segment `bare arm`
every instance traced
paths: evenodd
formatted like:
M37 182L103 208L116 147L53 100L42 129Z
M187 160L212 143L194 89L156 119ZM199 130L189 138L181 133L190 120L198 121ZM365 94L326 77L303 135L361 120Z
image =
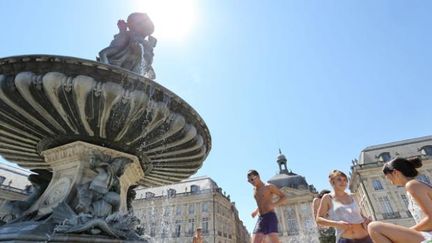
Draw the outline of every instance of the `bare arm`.
M256 215L259 215L259 210L257 207L252 213L251 215L253 219Z
M320 203L320 199L318 198L314 198L312 204L312 211L315 219L316 219Z
M432 200L429 196L430 190L430 188L423 184L417 181L412 181L408 182L406 186L407 191L409 192L421 209L424 212L425 216L419 223L410 228L419 231L430 231L432 228L432 207L429 205L432 205Z
M268 186L272 194L274 194L278 196L279 197L277 201L273 203L274 207L279 207L277 206L285 205L288 201L288 199L284 193L278 188L274 185L270 184Z

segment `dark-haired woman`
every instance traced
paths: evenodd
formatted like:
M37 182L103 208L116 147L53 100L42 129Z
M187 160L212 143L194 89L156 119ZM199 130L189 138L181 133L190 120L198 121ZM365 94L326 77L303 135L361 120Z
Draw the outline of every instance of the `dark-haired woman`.
M393 242L408 243L406 242L417 243L432 242L432 189L431 185L425 183L414 179L418 174L417 168L421 168L422 164L421 160L417 158L409 160L401 158L396 158L386 163L383 167L383 172L388 180L393 184L397 186L402 186L405 188L409 202L408 208L417 224L409 228L388 223L378 222L369 223L368 230L375 243Z
M329 176L329 180L334 192L324 195L321 201L316 219L317 224L322 226L333 227L336 229L336 237L338 243L373 243L367 231L364 226L368 224L370 221L363 216L359 207L353 196L345 191L348 184L348 179L345 173L338 170L333 170Z
M336 242L335 229L332 227L328 227L318 226L319 238L320 243L334 243ZM312 203L312 207L314 218L316 218L321 201L322 197L326 194L328 194L332 192L328 190L321 190L319 194L313 199Z

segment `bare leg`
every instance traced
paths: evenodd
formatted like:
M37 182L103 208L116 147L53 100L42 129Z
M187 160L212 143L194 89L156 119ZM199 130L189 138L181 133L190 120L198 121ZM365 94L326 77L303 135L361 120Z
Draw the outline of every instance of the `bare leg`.
M371 237L375 243L404 243L408 242L413 243L419 243L425 239L420 232L401 226L388 223L378 222L371 222L368 226L368 231Z
M264 243L264 241L265 235L261 233L256 233L258 234L253 234L252 237L252 243Z
M270 243L280 243L278 236L278 233L271 233L267 235L268 239L270 239Z

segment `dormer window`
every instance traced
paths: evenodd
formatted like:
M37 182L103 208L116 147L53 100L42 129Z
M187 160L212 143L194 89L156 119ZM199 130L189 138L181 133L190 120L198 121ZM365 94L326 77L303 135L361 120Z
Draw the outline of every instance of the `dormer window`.
M428 176L427 176L423 174L420 175L416 178L420 181L424 182L428 184L431 184L431 182Z
M422 155L431 156L432 156L432 145L428 145L424 146L418 150L420 151Z
M380 162L387 162L391 160L391 157L389 152L384 152L380 154L376 157Z
M148 199L150 199L154 197L156 195L154 193L150 192L146 192L145 194L145 198Z
M199 192L200 189L198 185L191 185L191 193L195 193Z
M169 198L174 197L176 196L176 190L171 188L172 189L168 189L167 193L168 197L171 197Z

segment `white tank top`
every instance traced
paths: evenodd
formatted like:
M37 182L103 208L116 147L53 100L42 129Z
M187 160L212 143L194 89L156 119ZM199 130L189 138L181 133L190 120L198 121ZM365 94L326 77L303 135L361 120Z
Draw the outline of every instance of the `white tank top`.
M348 196L351 198L352 202L348 204L344 204L338 201L336 201L333 195L331 195L331 199L332 205L329 211L329 217L331 220L338 221L344 221L351 224L361 224L364 220L364 218L362 217L360 209L355 201L351 195ZM336 235L339 237L344 232L340 229L336 228Z
M409 192L406 192L408 200L408 209L410 212L416 224L417 224L426 216L425 214L420 207L415 201L414 199ZM425 238L425 240L428 240L432 239L432 231L426 232L427 231L423 232L422 233ZM430 184L420 181L418 181L430 187L432 187Z

